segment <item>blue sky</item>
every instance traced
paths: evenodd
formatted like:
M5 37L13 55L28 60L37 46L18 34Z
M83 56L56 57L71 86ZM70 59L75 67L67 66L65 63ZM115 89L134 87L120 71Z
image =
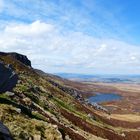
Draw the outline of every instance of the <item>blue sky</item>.
M67 0L0 0L0 43L1 51L15 51L27 55L32 61L33 66L35 67L51 73L63 72L72 73L99 74L140 74L140 38L139 40L140 32L140 16L139 18L140 10L140 0Z

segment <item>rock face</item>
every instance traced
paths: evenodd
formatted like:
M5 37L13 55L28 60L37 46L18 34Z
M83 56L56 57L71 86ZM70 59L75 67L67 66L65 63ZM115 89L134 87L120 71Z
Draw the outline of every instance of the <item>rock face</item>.
M2 63L0 61L0 93L8 91L11 91L16 84L18 80L18 76L17 75L12 69L9 65L6 65L6 66Z
M12 140L12 138L10 132L7 127L2 124L2 122L0 122L0 140Z
M8 56L8 55L19 61L24 64L31 67L31 61L24 55L16 53L12 52L14 53L10 53L0 52L0 55L4 56Z

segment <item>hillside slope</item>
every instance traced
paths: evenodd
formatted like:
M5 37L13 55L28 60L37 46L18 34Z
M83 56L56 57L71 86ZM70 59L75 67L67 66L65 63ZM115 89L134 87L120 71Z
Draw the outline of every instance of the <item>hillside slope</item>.
M82 140L102 140L106 139L111 140L139 140L140 134L135 128L131 129L119 126L115 126L114 121L110 121L106 118L104 118L96 113L96 109L85 101L81 95L79 90L70 86L66 86L64 83L65 80L59 77L51 75L47 75L43 74L38 71L33 69L30 65L26 65L23 60L18 58L11 55L6 55L0 54L1 65L0 69L2 74L0 76L4 79L10 78L11 72L14 73L14 78L4 82L4 87L1 81L0 106L0 121L2 121L4 125L8 127L14 140L20 140ZM6 68L7 65L13 68L12 69ZM10 87L9 89L9 83L12 83ZM18 54L22 59L22 55ZM5 68L5 71L1 70ZM0 131L0 136L2 133ZM109 116L109 114L106 115Z

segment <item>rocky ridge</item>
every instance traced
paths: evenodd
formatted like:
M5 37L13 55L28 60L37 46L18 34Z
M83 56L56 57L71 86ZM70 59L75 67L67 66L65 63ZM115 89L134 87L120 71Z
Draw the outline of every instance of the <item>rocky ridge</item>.
M26 65L27 66L31 67L31 62L27 57L27 56L17 53L13 52L10 53L0 52L0 55L3 56L9 56L21 62L21 63Z

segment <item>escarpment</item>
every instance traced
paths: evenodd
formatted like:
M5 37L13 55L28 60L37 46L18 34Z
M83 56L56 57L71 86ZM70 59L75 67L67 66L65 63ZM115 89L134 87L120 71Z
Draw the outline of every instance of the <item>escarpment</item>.
M10 56L15 59L19 61L27 66L31 67L31 62L27 57L27 56L17 53L13 52L10 53L0 52L0 55L3 56Z

